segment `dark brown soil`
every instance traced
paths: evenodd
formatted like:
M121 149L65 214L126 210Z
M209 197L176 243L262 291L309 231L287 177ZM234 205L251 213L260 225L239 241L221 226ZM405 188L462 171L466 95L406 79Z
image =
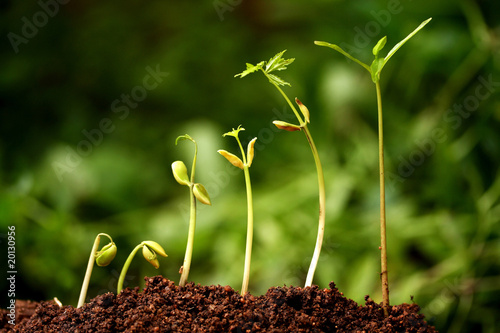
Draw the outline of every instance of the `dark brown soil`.
M79 309L69 306L60 307L52 301L38 303L34 311L35 303L18 302L16 326L9 325L6 309L0 312L0 332L197 332L392 332L436 332L435 328L425 323L423 315L418 314L419 308L417 304L403 304L391 307L388 318L384 318L382 308L367 297L364 307L345 297L335 287L334 282L330 283L330 289L287 287L272 287L265 295L257 297L248 294L242 297L229 286L202 286L191 283L179 288L174 283L160 276L146 279L146 286L141 293L138 287L132 290L127 288L119 295L108 293L98 296Z

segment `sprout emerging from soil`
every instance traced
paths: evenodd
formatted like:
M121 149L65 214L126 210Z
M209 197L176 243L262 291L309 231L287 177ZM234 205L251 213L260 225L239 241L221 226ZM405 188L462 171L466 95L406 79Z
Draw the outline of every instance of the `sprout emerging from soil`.
M299 125L292 124L278 120L274 121L275 126L286 131L303 131L310 146L314 159L317 171L319 196L319 217L317 238L315 248L306 279L305 287L311 286L321 251L324 236L325 220L325 210L326 200L324 176L322 167L318 152L310 132L307 126L310 121L310 114L308 108L296 98L295 101L299 108L303 117L303 119L293 104L281 88L281 86L290 86L290 84L271 72L284 70L296 59L283 59L282 57L286 50L277 54L268 61L262 61L256 65L247 63L247 70L234 76L243 78L247 75L260 70L266 76L269 81L280 93L284 98L297 118Z
M329 47L342 54L351 60L359 64L369 72L376 87L376 91L378 112L379 152L380 190L380 221L381 243L380 247L381 253L381 278L382 284L383 306L385 316L388 316L389 298L388 273L387 262L386 227L385 192L384 169L383 134L382 99L381 100L380 78L381 70L398 49L427 24L433 18L430 18L423 22L412 32L405 38L394 46L384 58L379 58L379 53L385 45L387 40L386 36L379 40L372 51L375 58L370 66L357 59L345 51L337 45L315 40L316 45Z
M114 258L117 252L117 248L111 237L107 234L103 233L99 233L96 237L92 248L88 263L86 272L82 286L77 307L78 308L84 304L94 263L94 260L98 266L107 266ZM106 245L99 251L98 250L101 235L109 238L110 242Z
M195 149L191 172L191 177L189 178L186 166L182 161L176 161L172 163L172 169L173 175L177 182L182 185L188 186L190 190L190 216L188 238L183 266L181 268L181 276L179 284L181 286L185 286L189 275L192 257L194 240L194 236L196 224L196 200L197 200L206 205L211 205L210 197L204 186L201 184L194 182L197 154L198 149L196 141L186 134L177 138L175 143L177 144L179 140L188 140L194 143Z
M164 257L168 257L164 250L157 242L151 241L143 241L133 249L126 261L122 269L119 279L117 287L117 294L120 294L122 290L125 277L131 262L138 250L142 249L144 258L152 265L157 269L159 268L159 262L157 256L157 254Z
M251 256L253 237L253 205L251 184L249 170L254 158L254 146L257 138L253 138L248 144L246 156L243 147L238 136L239 132L245 130L240 124L236 130L234 129L230 132L224 134L223 136L233 136L236 140L240 148L242 156L242 160L235 155L224 150L218 150L219 153L227 159L230 163L244 171L247 194L247 233L246 244L245 259L244 272L241 293L242 295L246 294L248 290L250 271Z

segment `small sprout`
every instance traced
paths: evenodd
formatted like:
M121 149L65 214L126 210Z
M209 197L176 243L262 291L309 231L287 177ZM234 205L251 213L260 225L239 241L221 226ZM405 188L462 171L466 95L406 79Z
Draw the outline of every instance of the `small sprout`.
M117 252L117 248L114 242L111 242L102 248L101 251L97 252L96 257L96 264L101 267L108 266L115 257Z
M244 164L242 160L240 158L233 154L224 150L218 150L218 154L219 153L223 156L234 166L239 168L243 170L244 168Z
M112 239L108 234L103 233L99 233L96 237L91 251L88 263L77 306L79 308L84 304L93 268L94 260L98 266L107 266L114 258L116 254L117 249L115 244ZM98 251L101 235L109 238L110 242L99 251Z
M231 132L224 133L223 136L233 136L236 140L240 148L242 159L241 159L235 155L224 150L218 150L218 152L226 158L230 163L244 171L247 194L247 233L244 270L241 292L242 295L246 294L248 290L250 271L251 256L253 237L253 203L249 167L251 166L254 156L254 146L257 138L252 139L247 146L247 154L245 155L241 142L238 136L240 131L246 130L240 126L235 131L234 127Z
M123 288L123 285L126 274L133 259L138 250L142 248L144 258L156 268L159 268L159 262L157 258L157 254L158 254L164 257L168 257L164 250L157 242L151 241L143 241L133 249L126 261L123 267L120 275L117 287L117 294L120 294Z
M196 224L196 200L197 200L206 205L211 205L211 201L208 192L202 184L196 183L194 181L198 147L196 141L187 134L177 137L176 142L176 146L179 140L188 140L194 143L195 149L191 172L191 177L189 178L187 169L185 165L182 161L175 161L172 165L172 169L174 177L179 184L188 186L190 190L190 216L188 236L185 255L180 278L179 286L184 286L186 283L189 275L193 249L195 228Z
M198 183L196 183L195 185L194 183L193 193L198 200L199 201L204 204L207 205L211 205L210 197L209 196L207 191L203 185Z
M182 161L176 161L172 163L172 170L175 180L180 184L189 186L190 184L187 169L185 165Z
M304 117L305 121L308 123L310 123L310 114L308 108L297 98L295 98L295 101Z
M300 131L301 129L301 127L297 125L292 124L282 121L276 120L272 122L276 127L282 130L289 131L289 132Z

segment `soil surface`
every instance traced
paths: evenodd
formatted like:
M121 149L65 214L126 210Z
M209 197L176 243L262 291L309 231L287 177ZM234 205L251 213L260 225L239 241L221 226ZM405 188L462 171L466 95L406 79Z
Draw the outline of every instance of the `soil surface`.
M366 304L362 307L352 300L346 298L336 289L334 282L330 283L330 289L320 289L316 286L306 288L294 287L271 287L265 295L257 297L247 294L243 297L229 286L202 286L189 283L183 288L160 276L150 278L146 277L146 286L143 291L127 288L119 295L108 293L98 296L78 309L71 306L59 307L53 300L39 303L22 301L16 303L16 326L9 325L8 310L0 310L0 332L198 332L388 332L437 332L434 327L426 324L417 304L403 304L389 308L389 316L385 319L381 306L365 296Z

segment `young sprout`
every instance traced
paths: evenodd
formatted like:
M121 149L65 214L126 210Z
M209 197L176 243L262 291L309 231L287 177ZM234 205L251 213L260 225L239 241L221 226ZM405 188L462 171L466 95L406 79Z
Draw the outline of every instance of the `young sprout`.
M248 290L250 271L251 256L253 237L253 205L251 185L249 170L254 158L254 146L257 138L253 138L248 144L246 156L238 135L239 132L245 130L240 124L236 130L234 129L230 132L223 134L223 136L233 136L236 140L240 148L242 156L242 160L235 155L224 150L218 150L219 153L227 159L230 163L244 171L247 194L247 234L246 243L245 260L243 280L242 284L241 295L246 294Z
M133 249L126 261L123 267L120 275L117 287L117 294L120 294L122 290L125 277L131 262L138 250L142 249L143 255L145 259L157 269L159 268L159 262L157 256L157 254L167 258L167 255L162 247L157 243L153 241L143 241Z
M381 277L382 285L383 307L385 316L388 316L389 300L389 288L388 279L387 256L386 233L385 187L384 174L383 130L382 103L380 85L380 75L383 68L388 61L401 46L405 43L427 24L433 18L429 18L423 22L412 32L405 38L394 46L384 58L379 58L379 53L385 45L387 40L386 36L379 40L372 51L375 58L370 66L357 59L345 51L337 45L315 40L316 45L329 47L342 54L360 65L369 72L376 88L378 115L379 151L379 171L380 193L380 220L381 244L380 248L381 252Z
M292 85L271 72L285 70L289 64L293 62L295 58L287 59L283 59L282 57L286 50L277 54L268 61L262 61L256 65L247 63L247 69L241 73L236 75L242 78L249 74L260 70L266 76L269 81L280 93L284 98L294 113L299 123L298 125L288 123L283 121L277 120L273 122L276 127L288 131L303 131L311 149L316 167L318 180L319 200L319 215L318 230L315 248L306 279L305 287L311 286L321 251L324 236L325 220L325 211L326 199L324 177L321 163L317 149L307 125L310 121L310 114L308 108L296 98L295 101L303 117L300 116L298 111L280 86Z
M172 163L172 169L173 175L177 182L182 185L188 186L190 190L190 216L188 238L183 266L181 268L181 276L179 284L181 286L185 286L190 270L193 250L194 236L196 224L196 199L202 203L208 205L212 205L208 193L203 185L198 183L194 183L197 154L198 148L195 140L186 134L178 137L175 142L177 146L178 140L188 140L194 143L195 149L191 173L191 177L189 178L186 166L182 161L176 161Z
M107 266L114 258L117 252L117 248L111 237L107 234L103 233L99 233L96 237L92 248L88 263L86 272L82 286L77 307L78 308L84 304L94 263L94 260L98 266ZM99 245L101 236L105 236L109 238L110 242L99 251L98 250Z

